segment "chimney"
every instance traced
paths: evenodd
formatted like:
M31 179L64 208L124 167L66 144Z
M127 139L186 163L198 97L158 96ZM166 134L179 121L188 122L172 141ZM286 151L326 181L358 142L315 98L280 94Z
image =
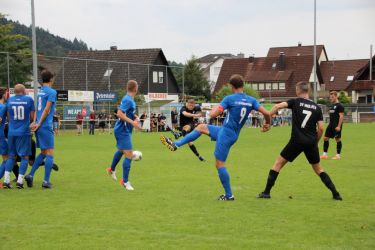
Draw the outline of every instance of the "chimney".
M244 53L238 53L237 56L237 58L244 58L245 57Z
M255 55L254 54L250 54L249 59L249 63L253 63L255 60Z
M298 47L301 47L302 46L302 42L298 42Z
M278 67L280 71L281 71L285 70L286 62L285 56L284 52L280 52L278 62Z
M117 50L117 46L113 45L114 46L110 46L110 50L113 51Z

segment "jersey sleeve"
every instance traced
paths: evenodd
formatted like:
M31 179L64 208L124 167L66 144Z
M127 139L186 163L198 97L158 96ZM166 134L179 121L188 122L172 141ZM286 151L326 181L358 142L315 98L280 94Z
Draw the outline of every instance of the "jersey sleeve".
M225 110L229 108L230 104L230 100L228 96L224 98L221 102L219 106L221 106L223 110Z
M344 106L340 104L337 106L337 112L340 113L344 113Z
M180 110L180 114L182 114L185 110L186 112L186 107L184 105Z
M257 99L254 98L252 103L253 107L254 110L258 111L261 106Z
M293 109L295 103L295 99L290 99L287 101L288 107L289 109Z
M57 92L53 90L53 92L52 90L48 96L47 102L48 101L52 103L55 103L56 101L56 96Z
M121 106L120 104L119 108L122 112L126 113L126 112L131 106L131 102L129 100L125 99L121 102Z

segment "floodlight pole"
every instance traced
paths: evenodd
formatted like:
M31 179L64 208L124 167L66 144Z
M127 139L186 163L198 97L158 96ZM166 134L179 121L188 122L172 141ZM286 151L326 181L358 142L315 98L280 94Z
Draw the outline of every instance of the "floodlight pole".
M370 55L369 70L369 80L372 81L372 65L373 67L372 63L373 51L373 46L371 43L370 48Z
M35 15L34 4L34 0L31 0L31 6L32 24L32 49L33 67L33 76L34 92L34 96L35 106L37 103L37 99L38 85L38 81L37 62L37 57L36 40L35 21Z
M316 56L317 58L316 45L316 0L314 0L314 44L313 59L314 67L313 65L314 82L313 86L314 90L313 92L314 100L315 104L317 101L317 76L316 71L317 67Z

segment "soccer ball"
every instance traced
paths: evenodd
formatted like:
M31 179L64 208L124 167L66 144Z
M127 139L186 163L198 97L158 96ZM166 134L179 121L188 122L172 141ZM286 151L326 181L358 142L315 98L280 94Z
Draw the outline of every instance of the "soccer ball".
M140 161L142 158L142 152L138 151L133 151L133 156L132 160L136 161Z

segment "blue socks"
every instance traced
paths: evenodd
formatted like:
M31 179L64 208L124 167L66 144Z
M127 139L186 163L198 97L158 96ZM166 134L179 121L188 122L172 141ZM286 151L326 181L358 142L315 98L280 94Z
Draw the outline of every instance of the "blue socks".
M125 183L128 182L129 174L131 165L131 161L133 160L130 159L125 157L125 158L123 162L123 180Z
M120 160L121 160L123 153L119 151L115 151L117 152L114 154L111 166L111 170L114 171L115 171L117 165Z
M232 193L230 183L230 177L228 172L226 168L224 167L220 168L218 170L219 177L223 187L224 188L226 197L231 197L232 195Z
M44 181L49 183L50 181L50 176L53 164L53 161L54 157L49 155L46 156L45 164L45 168Z
M40 153L37 157L34 162L31 170L29 174L30 176L34 176L35 174L35 173L43 162L46 156Z
M175 142L175 145L178 147L180 147L190 142L193 142L194 141L201 136L201 133L196 130L194 130L188 134L180 140Z
M24 176L27 170L29 159L25 158L22 158L20 163L19 174L20 175Z
M12 157L8 158L8 159L5 166L5 171L10 172L12 171L14 164L15 159Z
M0 166L0 180L4 175L5 171L5 167L7 160L4 160Z

